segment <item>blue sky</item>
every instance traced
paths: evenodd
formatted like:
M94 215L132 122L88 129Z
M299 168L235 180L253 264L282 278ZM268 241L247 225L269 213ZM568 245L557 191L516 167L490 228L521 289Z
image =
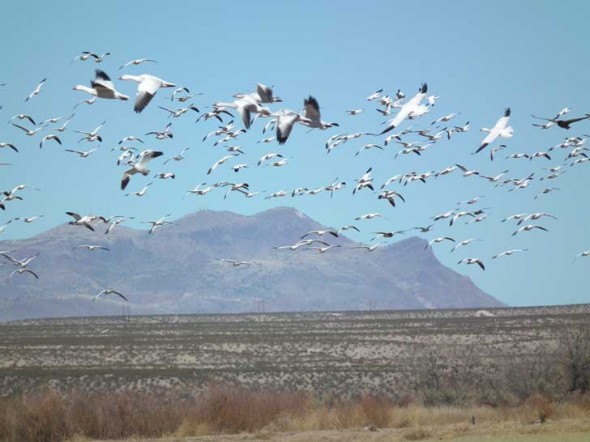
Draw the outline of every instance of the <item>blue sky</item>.
M579 122L568 131L554 127L546 131L533 127L531 113L550 117L567 105L577 117L589 112L590 90L587 86L589 32L585 22L590 6L587 2L518 1L438 1L290 2L133 2L103 1L100 5L59 1L10 2L5 5L2 47L4 66L0 80L0 142L14 142L21 152L0 149L0 161L14 164L0 167L0 189L7 190L23 182L42 189L22 191L23 201L12 201L0 215L0 225L17 216L45 215L31 225L16 221L7 226L0 239L26 238L68 221L65 211L136 216L134 227L145 228L140 222L172 213L175 219L198 209L229 210L250 215L279 205L292 205L325 225L338 227L367 212L381 212L387 219L357 222L363 233L349 236L368 243L375 231L428 225L434 215L456 208L457 202L484 194L480 207L489 207L489 219L479 224L452 226L440 221L426 239L448 235L458 240L477 237L481 240L451 254L449 244L434 245L437 257L446 265L472 278L482 289L510 305L562 304L590 301L583 287L588 260L571 258L590 247L587 226L590 212L584 191L590 183L588 163L569 168L557 181L539 181L546 167L560 165L571 148L552 152L552 160L505 160L506 154L547 150L567 137L590 133L590 122ZM79 107L62 138L63 147L51 142L39 150L40 135L30 137L5 122L16 113L28 113L38 120L71 114L73 105L90 96L71 89L92 79L97 66L109 73L120 91L134 97L136 84L117 80L122 73L149 73L191 89L202 112L214 101L229 101L233 93L251 91L257 82L272 85L284 101L271 108L301 110L303 99L311 94L320 101L323 120L339 122L340 127L320 132L296 126L286 145L255 143L262 138L263 121L257 121L249 132L237 140L247 154L229 163L246 162L252 166L236 174L226 164L207 177L206 170L227 151L201 138L218 126L213 120L195 124L197 113L170 120L157 106L170 106L169 91L161 90L142 114L134 114L131 102L105 100ZM347 143L326 156L324 142L334 133L378 132L384 119L365 98L380 87L392 95L399 87L411 97L423 81L440 98L427 115L399 127L427 128L435 118L458 111L454 124L471 123L471 131L440 142L419 157L394 157L400 145L354 154L364 143L382 143L383 137L366 137ZM535 179L527 189L508 193L508 187L497 188L481 179L454 175L396 187L407 201L394 208L377 199L377 194L364 190L352 196L352 183L372 166L377 186L397 173L437 171L457 162L491 176L509 168L508 177L522 178L535 171ZM114 164L119 153L110 151L126 135L142 136L147 147L164 151L166 156L151 163L152 172L175 171L177 180L157 181L143 198L127 197L118 189L123 169ZM261 196L250 199L231 194L225 201L221 190L199 198L182 194L199 183L226 180L247 181L254 192L328 185L337 177L349 185L331 199L328 194L266 200ZM485 135L478 129L493 126L506 107L511 107L514 138L499 141L509 145L492 164L487 151L471 156ZM520 212L549 212L559 219L537 221L549 230L511 235L516 227L499 219ZM101 147L90 158L81 159L63 149L87 150L99 144L79 143L74 130L92 130L106 119ZM267 152L279 152L293 159L284 168L256 168L256 160ZM162 129L168 121L173 121L174 140L148 142L145 132ZM71 60L83 50L112 54L101 64ZM141 57L155 58L159 63L117 70L124 62ZM456 264L462 257L481 257L488 270ZM490 256L511 248L528 248L529 252L496 260ZM42 93L25 104L24 99L44 76L48 78ZM137 191L151 180L134 176L128 190ZM188 146L185 162L162 163ZM533 199L543 187L557 187L561 190ZM359 116L350 117L344 110L365 108Z

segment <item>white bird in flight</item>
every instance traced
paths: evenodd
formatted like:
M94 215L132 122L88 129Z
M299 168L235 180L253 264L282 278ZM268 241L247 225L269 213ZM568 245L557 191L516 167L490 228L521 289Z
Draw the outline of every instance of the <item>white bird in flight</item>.
M40 93L43 86L46 81L46 78L45 78L40 81L32 92L26 97L25 102L30 100L32 98Z
M510 256L518 252L525 252L529 250L527 249L510 249L512 250L507 250L493 256L492 255L492 259L496 259L501 257L504 256Z
M137 75L139 76L126 74L121 76L120 79L126 81L134 81L138 83L137 95L134 106L134 111L138 113L142 112L152 99L160 88L165 88L176 87L176 85L151 75L147 74Z
M106 289L101 290L98 294L94 296L93 301L96 301L100 296L112 294L117 296L121 298L128 303L128 299L120 292L116 290L110 288L106 288Z
M103 71L97 69L95 72L95 79L91 81L91 88L83 85L76 85L73 89L77 91L82 91L99 98L110 99L119 99L125 101L129 99L129 96L123 94L117 91L110 77Z
M119 71L120 70L128 66L132 65L136 66L143 63L150 62L157 63L157 61L153 59L147 58L141 58L139 59L135 59L128 62L119 67Z
M485 270L485 267L483 262L478 258L464 258L457 263L460 264L466 264L470 265L475 264L479 265L482 270Z
M398 126L407 118L418 115L423 113L425 106L421 104L422 100L426 97L428 87L426 83L423 83L419 89L418 93L407 102L402 105L395 117L387 122L387 126L380 134L387 133Z
M80 249L86 249L90 251L98 250L102 250L109 251L110 249L106 247L99 245L94 245L85 244L78 246L77 246L73 248Z
M121 183L121 190L124 190L127 186L132 176L138 173L144 175L142 176L147 176L151 172L147 168L148 163L151 159L156 158L164 154L160 151L148 150L144 150L140 155L140 159L137 163L133 163L131 168L126 171L123 176Z
M506 108L503 117L500 118L492 129L482 128L481 131L488 132L488 134L481 143L479 147L474 153L478 153L490 144L499 137L505 138L509 138L513 136L513 128L510 126L508 126L509 119L511 112L511 108Z

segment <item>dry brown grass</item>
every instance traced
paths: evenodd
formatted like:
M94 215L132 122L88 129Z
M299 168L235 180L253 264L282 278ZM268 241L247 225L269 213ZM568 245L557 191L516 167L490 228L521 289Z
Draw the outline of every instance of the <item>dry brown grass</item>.
M321 400L303 392L284 392L249 390L241 386L211 384L203 394L194 397L177 390L167 390L154 394L140 394L133 392L122 392L107 394L73 393L61 396L52 391L0 400L0 440L10 442L56 442L70 438L109 439L159 437L174 435L178 437L244 433L275 434L281 432L295 432L373 428L398 428L403 440L420 440L440 434L440 427L455 435L471 431L473 418L479 428L518 425L534 425L543 415L548 422L588 418L590 414L590 397L576 396L566 403L555 403L540 395L531 396L518 407L426 407L417 405L399 406L380 396L366 395L354 400Z
M336 431L369 428L393 428L403 440L419 440L434 437L473 433L475 429L507 429L524 426L540 429L539 420L542 415L548 422L587 421L590 417L590 396L573 396L568 403L556 403L540 395L531 396L517 407L426 407L418 405L400 406L383 397L366 394L354 400L321 400L303 392L283 392L247 389L242 386L211 384L202 395L194 396L172 389L155 394L140 394L132 392L119 392L95 394L74 392L67 395L59 395L51 390L31 395L0 399L0 440L10 442L55 442L70 439L113 439L175 436L179 437L244 433L270 435L282 432Z

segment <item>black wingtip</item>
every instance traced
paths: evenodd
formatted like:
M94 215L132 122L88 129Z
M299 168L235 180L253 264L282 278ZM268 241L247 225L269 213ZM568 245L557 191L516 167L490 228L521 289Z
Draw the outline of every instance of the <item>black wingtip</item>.
M504 117L505 115L505 117L509 117L511 113L511 111L510 107L509 107L505 109Z
M479 153L482 150L489 145L487 143L482 145L475 151L475 154Z
M96 68L95 73L96 78L98 78L102 79L106 81L111 81L110 77L102 70Z
M428 87L427 83L426 82L421 85L420 92L424 94L427 93Z
M315 97L314 97L310 95L309 96L307 99L304 99L304 106L311 105L317 109L318 107L319 109L319 105Z

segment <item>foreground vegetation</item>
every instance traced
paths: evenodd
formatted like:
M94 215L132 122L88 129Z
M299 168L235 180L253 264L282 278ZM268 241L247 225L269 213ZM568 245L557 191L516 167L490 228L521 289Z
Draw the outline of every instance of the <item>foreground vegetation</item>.
M68 395L60 395L51 391L0 400L0 440L10 442L54 442L73 438L108 439L137 438L177 436L182 437L217 434L247 433L272 435L288 432L304 432L353 429L377 432L395 428L395 434L405 440L420 440L445 434L450 436L498 432L502 429L509 434L551 431L590 432L590 396L575 395L567 403L554 403L540 395L532 396L515 407L428 407L412 404L401 406L386 398L366 395L354 400L323 400L301 392L252 391L241 387L211 384L198 397L187 397L178 391L170 390L164 394L148 395L127 392L96 394L74 392Z
M470 435L540 432L590 432L590 306L489 310L482 317L477 311L377 312L167 317L70 319L25 321L0 325L0 441L48 442L66 440L217 436L245 433L267 439L297 431L303 440L318 440L318 432L348 431L347 435L321 435L322 440L357 440L357 431L364 431L362 440L413 440Z

